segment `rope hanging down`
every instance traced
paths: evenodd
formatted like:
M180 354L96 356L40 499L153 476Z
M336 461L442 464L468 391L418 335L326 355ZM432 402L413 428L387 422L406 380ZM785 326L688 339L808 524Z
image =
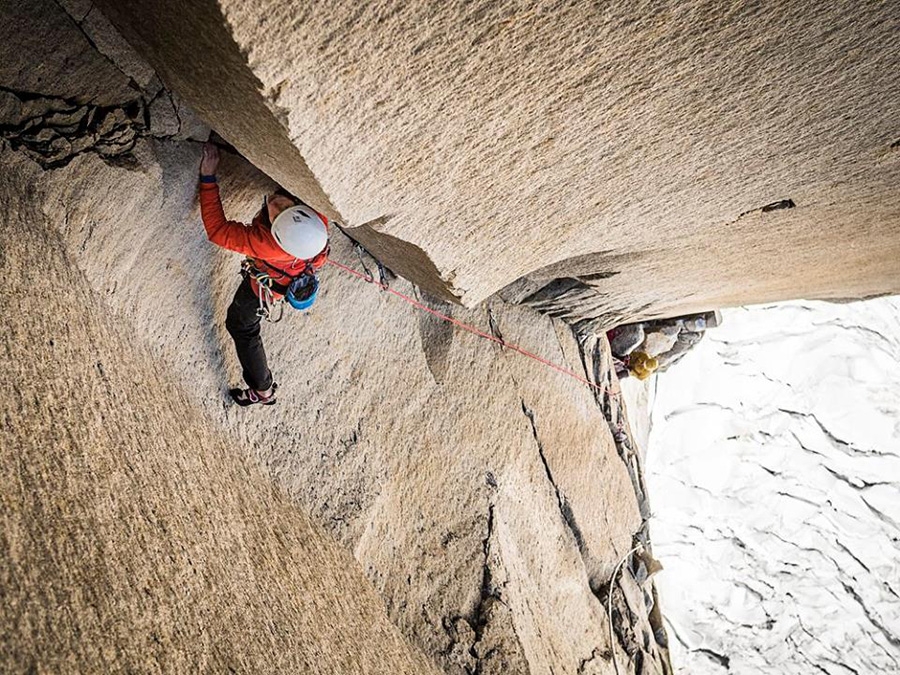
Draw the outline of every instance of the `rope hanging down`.
M393 289L385 281L376 280L372 274L364 274L329 258L326 262L358 278L402 299L415 307L477 336L500 345L538 362L556 371L573 378L599 392L603 391L602 387L573 371L560 366L520 347L503 340L452 317L435 310L415 299Z

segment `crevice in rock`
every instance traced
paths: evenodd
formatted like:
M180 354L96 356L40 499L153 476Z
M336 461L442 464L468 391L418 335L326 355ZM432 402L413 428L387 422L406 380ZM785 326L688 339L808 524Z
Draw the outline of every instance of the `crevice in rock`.
M501 350L505 348L505 342L499 326L499 323L495 315L492 304L489 302L487 306L487 310L489 329L492 335L501 343L499 346Z
M572 534L582 556L587 552L583 534L577 524L575 516L570 504L557 485L545 455L542 443L538 435L534 412L528 407L523 399L521 403L522 412L530 422L532 432L546 476L554 490L557 500L558 506L564 522Z
M80 20L71 15L64 4L60 3L59 0L53 0L57 5L72 21L82 35L96 53L100 55L119 72L122 76L128 80L128 85L137 92L143 92L142 87L126 72L122 68L111 56L99 48L95 41L91 36L84 28L83 24L96 9L93 2L84 16Z
M490 504L488 513L487 531L482 543L482 574L480 594L480 599L473 614L469 618L469 623L475 633L475 639L469 650L470 655L475 659L476 664L470 675L478 675L481 670L481 660L489 655L479 656L477 646L482 640L488 621L489 604L495 600L500 600L499 591L492 585L492 575L489 562L491 538L493 534L494 518L494 505Z
M795 204L792 199L786 199L771 203L761 207L760 212L766 213L778 210L789 209L795 208Z
M636 629L639 619L630 608L625 597L624 591L620 588L618 594L614 593L616 586L607 585L606 593L613 593L612 602L612 609L610 619L612 623L613 632L620 646L631 661L636 675L641 675L644 653ZM610 644L610 649L614 649L614 645ZM603 601L604 607L607 601Z
M520 301L521 304L533 307L539 311L555 318L564 319L573 315L571 308L579 305L578 299L590 299L595 293L594 289L580 279L571 277L563 277L554 279Z
M106 161L119 162L127 161L139 139L149 136L161 139L171 138L176 134L152 134L151 129L151 116L149 104L141 97L108 106L84 104L70 98L42 95L0 86L0 137L8 142L12 150L22 152L45 170L64 167L79 155L90 152L98 155Z
M753 213L769 213L774 211L795 208L796 204L792 199L788 198L769 203L761 207L756 208L740 213L737 219L733 222Z
M611 278L621 273L620 269L613 271L606 271L579 275L579 280L590 281L595 281L607 279Z
M633 445L621 402L620 392L612 392L614 374L602 348L604 338L596 336L593 332L580 333L573 328L573 333L579 346L579 353L586 378L598 386L592 391L595 402L600 409L608 426L616 446L617 453L625 466L632 484L642 521L639 530L632 536L632 543L641 545L652 558L652 549L649 533L649 522L652 515L648 499L640 454ZM651 586L650 598L653 604L647 606L647 620L656 646L651 642L642 646L634 632L640 618L634 615L625 598L621 578L614 585L611 579L594 589L594 595L605 605L613 593L612 614L613 631L631 659L636 673L640 673L646 656L659 656L665 672L672 672L666 650L667 639L663 616L655 602L655 587ZM620 594L615 594L615 586L620 587ZM633 571L629 565L626 569L633 576ZM645 603L648 596L645 588Z
M442 625L450 640L447 646L440 655L463 670L468 675L480 675L484 672L497 672L497 665L506 664L511 655L507 650L510 644L497 639L508 629L516 643L521 645L513 622L506 625L510 610L501 596L506 582L497 583L491 563L493 537L495 524L495 506L489 503L485 536L481 543L481 572L478 601L467 614L446 616L442 620ZM502 623L498 631L494 627L498 621Z
M609 661L612 657L612 654L607 650L602 650L598 647L593 649L590 655L586 658L581 660L577 669L577 674L581 675L585 672L585 668L596 659L599 658L605 661Z
M146 134L144 103L141 98L111 106L86 105L58 97L48 97L1 87L2 96L2 116L0 120L0 136L8 141L12 150L20 150L46 170L63 167L77 156L86 152L94 152L106 160L131 153L139 137Z
M508 629L515 644L521 645L514 623L509 620L509 609L502 597L504 582L498 583L491 565L492 544L495 522L495 506L489 504L486 532L481 544L482 558L482 573L480 583L480 597L473 610L466 616L446 617L442 623L451 640L450 647L442 654L463 669L467 675L480 675L485 672L497 672L498 666L505 669L512 654L508 651L509 643L502 640L498 641L498 636ZM497 621L503 622L499 632L493 628Z

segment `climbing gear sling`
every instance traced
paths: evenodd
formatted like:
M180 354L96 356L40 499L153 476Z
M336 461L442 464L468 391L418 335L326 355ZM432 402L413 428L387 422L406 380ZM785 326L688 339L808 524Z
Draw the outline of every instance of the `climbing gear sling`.
M306 264L299 274L292 275L264 260L263 264L280 275L291 279L290 283L286 285L276 282L269 273L259 269L253 259L247 257L241 264L241 274L256 281L258 288L259 307L256 314L270 323L278 323L283 317L283 303L285 299L296 310L306 310L311 307L318 295L319 284L318 279L311 265ZM330 247L326 246L324 252L326 259Z

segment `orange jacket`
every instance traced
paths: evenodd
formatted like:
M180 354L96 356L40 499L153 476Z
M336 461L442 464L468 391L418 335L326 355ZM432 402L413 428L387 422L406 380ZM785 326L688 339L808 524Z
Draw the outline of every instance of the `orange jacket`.
M301 260L284 251L278 244L271 232L271 228L264 222L260 212L255 216L249 226L236 221L228 221L225 216L217 183L199 182L199 196L202 219L209 241L223 248L243 254L251 258L257 269L270 275L276 283L287 286L294 277L298 276L307 269L317 270L324 265L327 255L327 249L311 260ZM251 285L254 292L259 295L257 282L251 276ZM328 222L326 217L316 211L328 230ZM275 297L280 298L281 294L275 293Z

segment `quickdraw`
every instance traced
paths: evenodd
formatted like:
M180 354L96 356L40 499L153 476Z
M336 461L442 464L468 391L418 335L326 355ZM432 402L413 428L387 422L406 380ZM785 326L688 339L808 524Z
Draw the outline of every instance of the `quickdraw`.
M368 255L376 263L379 274L379 281L377 284L383 291L388 285L388 281L386 269L379 260L365 249L362 245L351 238L354 243L354 249L365 272L366 276L366 280L370 283L374 283L375 279L373 274L367 265L364 256Z
M283 297L276 299L272 288L273 284L278 285L270 275L257 269L250 258L241 262L241 274L255 280L258 286L259 307L256 315L270 323L278 323L284 317L284 301ZM275 311L277 306L277 316Z

